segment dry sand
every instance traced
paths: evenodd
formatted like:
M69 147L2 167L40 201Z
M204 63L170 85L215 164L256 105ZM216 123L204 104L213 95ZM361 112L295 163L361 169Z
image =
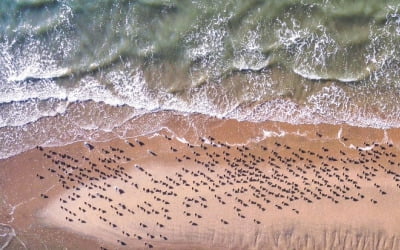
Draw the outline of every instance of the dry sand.
M400 203L400 170L399 151L400 143L399 130L364 129L346 126L318 125L297 126L275 122L261 123L240 122L229 120L207 119L199 115L189 118L174 117L164 129L144 136L87 144L80 142L60 147L35 149L0 162L0 247L7 244L9 249L118 249L139 249L144 248L175 249L400 249L400 214L398 210ZM11 238L13 229L17 235Z

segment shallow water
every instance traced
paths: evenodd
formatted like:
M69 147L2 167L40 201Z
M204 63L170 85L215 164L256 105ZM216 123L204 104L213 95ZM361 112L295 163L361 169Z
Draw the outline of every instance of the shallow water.
M14 230L11 226L4 224L0 223L0 249L5 249L9 244L15 235L16 235Z
M111 134L125 122L133 120L139 116L167 110L183 114L205 114L222 118L252 121L281 121L295 124L314 123L346 123L356 126L381 128L400 127L400 86L398 64L400 53L400 15L397 1L317 1L243 1L227 0L221 1L199 0L188 1L146 0L135 1L29 0L2 0L0 7L0 158L8 157L39 144L44 145L68 143L78 139L91 139L95 130Z

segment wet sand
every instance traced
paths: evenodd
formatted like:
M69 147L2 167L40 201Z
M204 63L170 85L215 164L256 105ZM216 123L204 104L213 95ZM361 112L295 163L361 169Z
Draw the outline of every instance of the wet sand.
M9 242L8 249L65 249L143 249L147 248L172 249L398 249L400 245L400 214L398 210L400 203L400 192L399 130L384 130L326 125L305 125L299 126L274 122L254 123L212 119L201 116L183 117L175 116L166 123L163 130L136 137L133 131L129 139L117 139L105 142L79 142L61 147L37 148L0 162L0 223L10 225L17 235ZM0 237L0 247L6 243L7 237ZM146 124L146 118L141 118L140 124Z

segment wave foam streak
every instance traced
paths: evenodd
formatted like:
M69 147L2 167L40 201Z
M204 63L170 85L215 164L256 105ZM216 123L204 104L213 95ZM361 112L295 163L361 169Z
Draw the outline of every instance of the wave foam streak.
M382 128L399 127L400 121L400 77L399 73L400 43L400 14L395 0L378 3L369 0L364 4L321 1L310 4L306 1L221 1L211 6L206 0L190 1L33 1L35 2L5 0L0 2L0 16L7 17L0 24L0 139L3 158L38 145L49 145L102 137L109 138L126 134L129 129L121 129L123 125L144 117L171 111L184 116L201 114L213 117L234 119L244 121L279 121L297 124L306 123L346 123L356 126ZM152 121L149 130L159 128L161 122Z

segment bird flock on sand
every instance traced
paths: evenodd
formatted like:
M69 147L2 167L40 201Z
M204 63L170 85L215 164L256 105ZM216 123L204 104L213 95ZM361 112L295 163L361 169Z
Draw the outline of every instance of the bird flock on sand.
M228 145L210 136L199 138L197 145L182 143L163 133L156 148L151 148L147 138L126 140L124 144L101 146L85 143L86 150L78 153L68 154L37 146L37 150L41 151L47 164L45 169L37 174L37 182L47 178L55 178L66 191L64 196L58 197L59 209L64 215L66 223L77 223L83 226L93 222L92 216L101 225L115 231L120 237L115 243L123 247L134 241L148 248L154 248L158 243L171 240L167 230L175 221L173 215L179 214L188 227L200 227L207 226L203 219L211 216L221 227L236 223L252 223L256 228L265 222L263 215L273 212L288 211L297 217L304 212L301 208L325 201L333 205L345 202L363 202L375 207L389 192L384 188L392 184L400 189L400 165L393 143L384 143L364 142L365 147L345 151L325 145L319 149L300 148L280 142L278 138L270 138L268 143L261 142L247 145ZM168 171L157 171L152 168L152 162L162 166L167 158L176 166ZM153 160L143 165L134 162L136 158L144 155ZM217 219L210 209L216 209L224 211ZM41 192L40 197L44 199L55 198ZM372 190L375 195L367 195L366 189ZM223 217L224 213L234 215ZM129 225L120 221L130 221Z

